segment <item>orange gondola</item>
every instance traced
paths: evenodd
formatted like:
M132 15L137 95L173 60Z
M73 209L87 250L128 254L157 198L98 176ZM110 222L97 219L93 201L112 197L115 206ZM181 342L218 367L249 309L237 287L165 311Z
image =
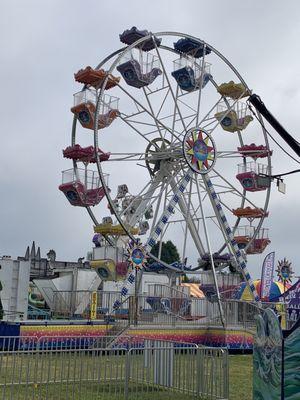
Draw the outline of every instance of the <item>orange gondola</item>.
M105 89L109 89L115 86L119 83L120 79L120 77L115 77L102 69L98 70L93 69L89 66L85 67L87 68L81 69L76 73L74 75L75 81L85 84L93 86L93 87L97 88L101 87L105 79L108 77L107 83L106 84Z
M236 209L232 209L232 213L236 216L242 218L247 218L252 219L257 218L268 217L269 213L264 211L262 208L252 208L248 206L249 207L241 207Z

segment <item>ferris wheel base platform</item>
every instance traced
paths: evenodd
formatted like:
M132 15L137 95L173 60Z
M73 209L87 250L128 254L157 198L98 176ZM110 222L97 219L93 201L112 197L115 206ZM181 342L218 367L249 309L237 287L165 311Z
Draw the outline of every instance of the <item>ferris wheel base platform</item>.
M179 347L184 343L188 343L213 347L224 347L232 351L252 351L253 347L253 340L254 332L245 329L241 327L235 326L225 328L218 326L199 326L195 325L195 321L187 321L179 326L169 325L162 326L158 324L134 326L129 326L119 337L116 342L115 347L118 348L118 339L123 347L126 340L134 341L139 347L143 347L145 340L149 339L154 340L165 340L174 342ZM24 339L34 338L38 341L45 337L55 338L56 342L65 343L70 337L79 339L86 338L93 339L112 335L115 324L112 322L106 323L102 320L89 321L87 320L49 320L47 321L24 321L19 323L3 322L0 323L0 348L2 338L9 337Z

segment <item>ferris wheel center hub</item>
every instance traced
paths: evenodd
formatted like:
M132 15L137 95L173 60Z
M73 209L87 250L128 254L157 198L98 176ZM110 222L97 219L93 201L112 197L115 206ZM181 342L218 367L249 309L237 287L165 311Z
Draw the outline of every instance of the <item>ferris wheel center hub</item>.
M173 164L176 159L182 158L182 151L180 148L172 146L171 142L164 138L158 137L149 142L145 152L146 165L150 173L153 177L157 172L161 170L162 165L167 162Z
M183 141L183 151L185 159L190 168L195 172L201 174L205 174L209 172L214 166L216 159L216 151L215 144L211 136L204 130L200 128L191 128L186 134Z

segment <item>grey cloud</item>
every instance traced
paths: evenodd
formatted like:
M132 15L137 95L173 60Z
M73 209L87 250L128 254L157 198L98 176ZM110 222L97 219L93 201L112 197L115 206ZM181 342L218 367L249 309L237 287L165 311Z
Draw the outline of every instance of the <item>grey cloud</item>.
M72 104L72 94L80 89L73 80L73 73L85 65L96 65L101 59L120 46L118 35L125 29L134 25L154 31L180 31L189 33L204 39L222 52L241 73L251 88L260 94L271 110L293 135L299 138L299 77L300 61L298 48L300 3L296 1L287 2L267 0L263 2L243 1L151 1L112 1L108 2L88 1L29 0L25 1L1 1L0 32L1 54L0 73L2 78L1 93L1 127L0 188L1 198L0 221L0 254L21 255L30 241L34 239L45 253L50 247L56 249L59 259L76 259L91 249L92 224L85 210L71 207L57 188L60 182L60 171L72 165L62 158L61 149L69 145L72 120L72 116L69 110ZM270 227L271 250L275 250L278 258L289 257L294 263L294 268L300 275L300 268L297 264L298 254L300 214L299 199L299 175L287 177L288 191L284 197L274 189L270 204L270 216L265 225ZM279 172L298 167L272 144L274 151L274 171ZM249 264L255 276L259 276L261 263L264 255L251 258Z

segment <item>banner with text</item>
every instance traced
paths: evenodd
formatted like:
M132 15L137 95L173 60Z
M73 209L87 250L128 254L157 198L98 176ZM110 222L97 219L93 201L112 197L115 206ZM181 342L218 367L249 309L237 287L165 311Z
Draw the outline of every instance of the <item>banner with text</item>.
M97 291L93 291L91 294L91 299L90 314L90 318L91 320L95 320L97 317Z
M261 283L261 289L260 294L261 300L268 301L269 301L269 297L274 275L274 270L275 252L271 252L265 257L262 268Z

